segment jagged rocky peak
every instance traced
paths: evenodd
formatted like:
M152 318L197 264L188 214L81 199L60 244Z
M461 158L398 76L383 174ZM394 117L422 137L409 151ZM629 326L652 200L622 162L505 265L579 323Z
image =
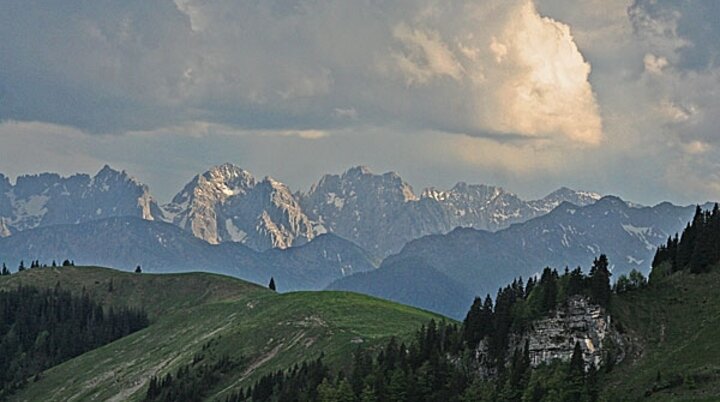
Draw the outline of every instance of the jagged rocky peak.
M224 199L256 187L257 181L251 173L233 164L227 163L212 168L195 179L196 187L200 189L199 191L209 191L220 199Z
M236 186L247 187L251 187L255 185L256 181L253 175L249 172L231 163L227 163L213 167L203 174L203 177L211 181L219 181Z
M381 174L372 173L366 166L356 166L339 175L333 174L326 175L305 194L301 195L300 201L303 209L309 217L329 231L354 242L377 256L384 256L391 251L396 251L408 240L423 234L418 232L411 216L413 205L418 199L411 186L396 173L392 172Z
M135 216L150 220L160 216L160 210L150 195L149 188L123 171L117 171L106 165L93 177L86 174L77 174L66 178L54 173L19 176L14 186L4 179L0 185L0 217L4 217L3 232L15 232L48 225L77 223L117 216Z
M177 217L182 211L182 209L190 208L193 204L222 202L228 198L255 187L257 181L251 173L233 164L228 163L216 166L201 174L194 177L173 199L171 203L163 207L167 211L167 215L170 221L175 221Z
M304 214L296 198L287 186L271 177L266 177L259 181L249 172L233 164L227 163L212 168L206 172L193 178L177 196L164 208L167 219L198 237L213 244L229 241L242 243L257 250L264 250L270 248L285 248L303 243L312 239L319 228Z
M111 203L113 198L121 199L127 197L136 199L136 209L138 209L140 217L146 220L154 220L157 218L162 218L162 212L150 193L150 188L134 177L129 175L125 170L119 171L112 168L106 164L90 181L89 186L89 193L110 193L108 194L94 194L89 197L98 198L100 203L107 204ZM118 211L118 206L113 206L113 213L106 216L101 211L95 210L96 214L104 217L119 216Z
M311 218L325 224L343 236L348 232L362 230L369 226L374 226L374 219L379 218L376 213L380 211L395 211L404 204L418 199L411 186L396 173L374 174L366 166L356 166L339 175L326 175L317 183L313 185L308 193L301 196L301 204Z
M418 199L413 190L411 185L405 181L395 172L387 172L383 174L375 174L367 166L356 166L348 170L336 181L345 192L352 196L376 198L376 197L391 198L399 200L403 202L413 201ZM333 177L331 174L324 177L327 178ZM357 193L358 190L365 193Z
M367 166L363 165L360 165L349 168L346 172L343 173L343 177L346 178L356 177L363 176L372 176L373 174L371 170Z

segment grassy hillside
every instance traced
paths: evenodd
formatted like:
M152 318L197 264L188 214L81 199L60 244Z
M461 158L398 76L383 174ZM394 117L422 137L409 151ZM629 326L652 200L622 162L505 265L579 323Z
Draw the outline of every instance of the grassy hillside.
M710 273L697 275L680 272L665 278L645 289L627 293L615 299L612 310L616 322L632 337L634 346L628 358L611 373L605 385L606 393L610 401L639 400L666 401L717 401L720 394L720 348L718 344L720 327L720 268Z
M348 364L352 351L358 344L373 345L392 335L408 336L429 319L439 317L427 312L361 295L341 292L306 292L278 294L240 280L216 275L198 273L158 275L126 273L108 269L80 267L30 270L8 277L0 277L0 288L29 284L45 287L59 286L79 293L84 288L96 299L112 305L142 306L150 315L153 322L148 328L71 360L44 372L39 381L31 383L14 399L25 401L48 400L137 400L143 397L148 379L154 375L163 375L191 362L195 354L202 353L208 361L225 355L242 363L224 382L213 389L213 397L222 397L238 386L248 385L265 373L325 354L326 362L337 368Z

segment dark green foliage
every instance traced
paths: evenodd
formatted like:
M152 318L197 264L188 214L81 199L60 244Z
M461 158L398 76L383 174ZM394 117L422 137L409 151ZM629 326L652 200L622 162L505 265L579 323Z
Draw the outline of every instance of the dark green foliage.
M134 272L137 273L142 273L142 269L140 265L138 265L135 270Z
M416 340L407 346L401 345L395 340L391 340L374 357L368 350L358 349L348 378L341 372L334 376L321 358L315 361L264 376L251 388L238 391L227 397L226 402L316 401L321 402L433 402L438 401L483 402L547 401L558 400L570 402L581 401L597 401L597 372L593 367L585 374L579 344L570 364L558 362L532 370L527 343L522 349L515 350L506 370L500 375L485 379L478 377L467 357L471 349L464 349L452 354L453 342L462 345L460 329L453 325L431 322L417 333Z
M558 291L558 287L557 283L558 279L558 271L552 270L547 266L543 271L539 284L542 291L541 308L540 312L544 314L554 310L556 306Z
M577 266L577 268L567 274L567 282L565 295L568 297L580 294L582 294L583 290L585 286L583 282L584 278L581 268Z
M490 295L487 295L484 302L481 298L477 297L470 309L463 323L463 340L469 345L477 345L483 339L493 331L493 303Z
M592 301L604 307L608 306L610 301L611 293L609 264L606 255L601 255L596 259L595 259L591 268L589 278L589 288Z
M640 289L647 286L647 279L637 270L633 269L628 276L624 275L624 274L619 277L615 284L615 292L619 294L629 291Z
M576 344L572 359L567 363L558 362L532 369L529 343L511 349L509 339L527 330L532 320L545 316L570 297L581 295L598 299L607 305L611 297L607 259L604 255L596 259L592 270L593 276L585 277L580 268L560 274L547 267L539 280L530 279L524 287L522 278L499 290L494 304L489 295L484 299L476 298L460 328L453 324L431 321L419 330L411 343L405 344L393 338L376 353L360 348L354 352L352 368L346 373L333 374L321 359L262 377L252 388L239 391L227 398L226 402L254 401L261 402L291 401L348 402L423 402L446 401L456 402L513 401L597 401L599 392L598 370L591 366L586 373L580 344ZM485 342L488 358L481 363L474 356L479 342ZM490 377L482 378L477 375L479 364L488 370Z
M0 292L0 384L2 388L0 397L8 395L45 369L146 327L149 323L145 312L126 309L105 311L99 304L93 302L85 292L80 296L74 296L70 293L57 288L53 290L41 290L30 287L21 287L15 290Z
M720 261L720 209L717 203L711 211L703 211L698 205L693 220L686 227L680 237L676 234L674 238L668 238L667 243L657 249L652 265L654 270L666 264L670 266L672 271L688 270L693 273L700 273L707 272L712 266Z
M329 387L330 369L325 365L321 357L309 363L305 361L301 366L297 365L286 371L279 371L265 376L256 382L254 386L247 390L241 390L228 396L224 401L231 402L253 401L257 402L282 401L318 401L319 390L324 381Z
M224 377L222 376L230 371L238 365L225 356L213 363L203 363L204 355L196 355L191 363L178 369L175 374L168 374L161 378L153 376L150 380L144 402L173 402L177 401L192 402L202 402L208 391Z
M271 277L268 287L271 290L276 291L276 285L274 279L274 277Z

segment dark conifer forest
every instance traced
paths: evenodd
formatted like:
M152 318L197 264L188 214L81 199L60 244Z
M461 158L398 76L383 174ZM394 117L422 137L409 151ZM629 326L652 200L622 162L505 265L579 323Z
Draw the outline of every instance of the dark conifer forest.
M658 248L652 264L654 275L664 275L674 272L687 270L693 273L700 273L707 272L712 266L720 261L720 208L716 203L713 209L704 211L698 206L693 219L686 227L681 234L668 238L666 244Z
M213 363L206 363L204 354L197 354L191 363L178 369L174 375L170 373L162 377L153 376L150 380L144 402L173 402L177 401L190 402L199 402L203 401L207 391L220 381L224 375L239 364L230 360L226 355Z
M4 397L31 381L38 379L41 371L146 327L149 323L147 315L143 312L131 309L105 309L100 305L91 300L86 292L79 296L74 296L70 292L57 288L53 290L42 290L31 287L21 287L17 289L0 292L0 383L1 387L0 398Z

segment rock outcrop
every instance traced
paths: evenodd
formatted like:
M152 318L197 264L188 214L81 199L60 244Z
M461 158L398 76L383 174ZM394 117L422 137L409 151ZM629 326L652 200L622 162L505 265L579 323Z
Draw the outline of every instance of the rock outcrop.
M592 364L596 367L600 367L608 363L608 359L612 359L614 364L624 359L624 345L623 338L613 326L610 315L598 305L591 303L587 297L581 296L574 296L561 305L550 317L534 321L529 330L522 334L512 336L509 343L510 357L515 349L523 349L527 343L529 350L529 355L532 367L550 363L555 360L569 361L572 356L575 344L579 343L583 353L586 369ZM476 350L476 357L479 363L481 375L489 375L493 374L487 367L487 344L482 341Z
M305 194L301 195L300 203L309 218L322 224L328 231L353 241L378 257L384 257L399 252L407 242L426 235L446 233L458 227L495 231L548 213L563 202L570 202L578 206L590 205L600 198L598 194L562 188L539 200L525 201L514 194L499 187L483 185L473 185L461 182L448 190L433 188L426 189L416 196L411 186L396 173L374 174L367 167L359 166L351 169L341 175L326 175Z
M287 186L269 177L259 181L248 172L231 164L225 164L214 168L192 179L181 192L176 195L170 204L163 206L165 220L212 244L218 244L224 242L238 242L259 251L275 248L283 249L306 243L326 230L310 221Z
M130 216L152 221L163 215L150 194L148 187L126 173L105 166L93 177L86 174L79 174L68 177L47 173L18 177L14 185L4 176L0 174L0 237L25 230L63 224L76 224L122 216Z

